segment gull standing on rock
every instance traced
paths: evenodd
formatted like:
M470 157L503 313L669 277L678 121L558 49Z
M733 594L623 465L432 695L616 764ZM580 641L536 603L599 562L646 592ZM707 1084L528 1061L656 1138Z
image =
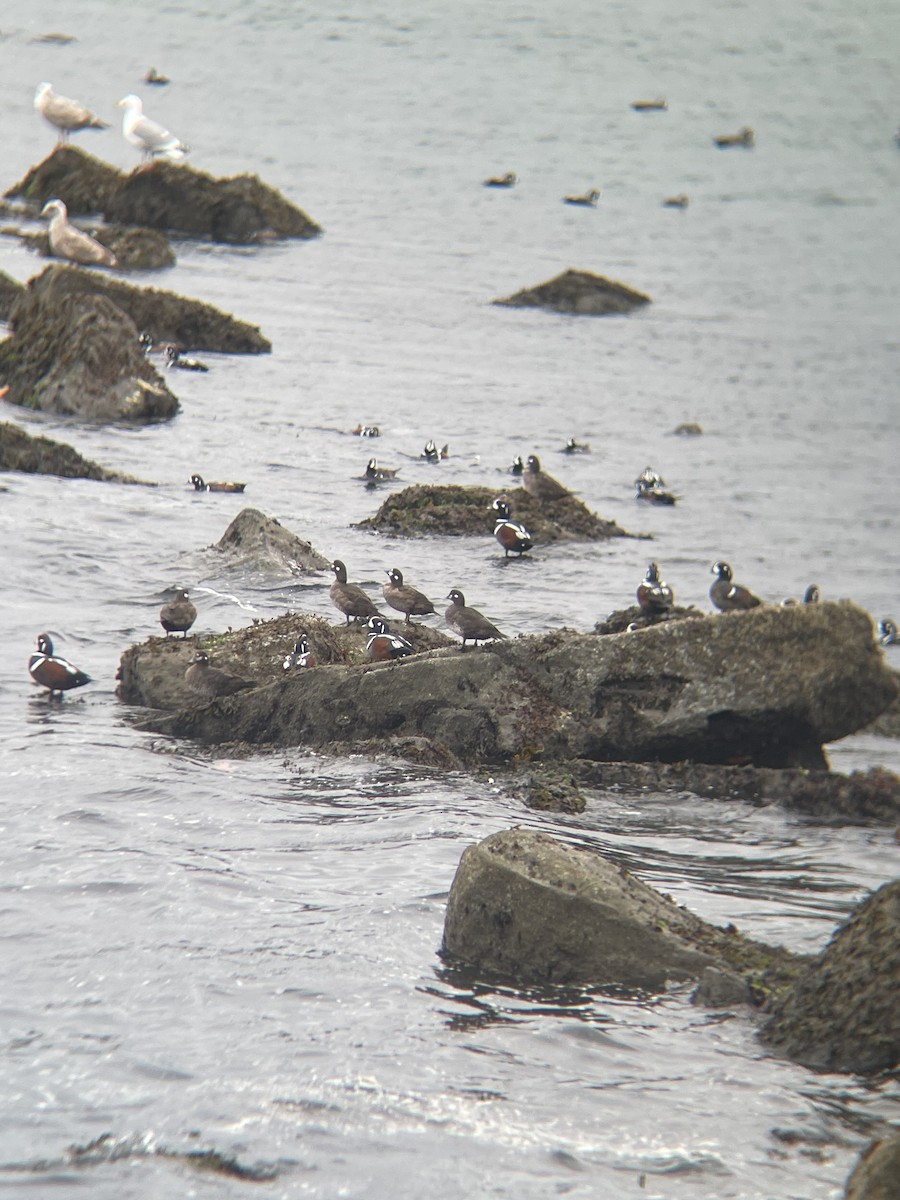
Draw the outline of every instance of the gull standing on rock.
M148 162L155 158L176 162L183 161L189 148L169 131L154 121L144 116L142 102L140 98L130 93L117 102L117 107L124 108L122 132L126 140L141 151L142 157Z
M110 127L86 107L76 100L54 93L50 82L42 82L37 87L34 99L34 106L47 122L57 130L59 143L67 142L70 134L89 128L102 129Z
M49 217L49 242L51 255L76 263L90 265L117 266L117 260L111 251L89 235L69 224L66 205L60 199L52 199L43 207L41 217Z

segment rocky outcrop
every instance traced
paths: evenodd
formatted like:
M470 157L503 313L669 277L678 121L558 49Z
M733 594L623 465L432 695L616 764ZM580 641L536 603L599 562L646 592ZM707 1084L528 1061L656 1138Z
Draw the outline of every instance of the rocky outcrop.
M147 226L195 238L209 238L217 242L246 244L278 238L311 239L321 234L321 228L303 212L256 176L244 175L220 180L189 167L160 161L145 169L132 172L109 198L104 210L107 219L119 223Z
M190 708L160 722L167 732L208 742L246 741L252 744L312 745L402 737L431 739L440 750L465 764L544 760L751 762L782 767L813 758L823 767L820 745L857 730L895 697L897 684L873 641L870 617L848 602L760 610L667 623L642 631L604 637L561 631L500 642L475 650L447 649L366 668L333 668L304 672L303 681L289 688L268 685L235 697L227 709Z
M229 243L248 244L273 238L313 238L322 231L307 215L255 176L240 176L229 179L215 179L186 165L157 162L146 168L137 168L127 176L74 146L60 146L4 194L9 198L21 198L39 206L54 198L63 200L71 214L103 213L108 221Z
M24 286L13 279L4 272L0 271L0 321L7 321L14 305L24 290Z
M844 1200L900 1200L900 1130L871 1143L861 1155L846 1185Z
M197 701L184 681L184 673L198 648L206 649L215 667L276 687L284 681L283 660L292 651L301 632L306 633L313 654L321 667L360 665L365 663L366 628L355 624L332 625L323 618L304 613L291 613L223 635L199 633L203 626L202 608L190 637L162 638L159 628L146 642L133 646L123 654L117 675L117 696L125 703L159 709L178 709ZM404 634L419 653L451 644L449 638L423 625L405 628ZM440 756L408 739L408 746L417 761L440 761ZM342 724L339 743L346 744L348 731ZM310 668L298 673L306 676Z
M331 562L308 542L283 527L278 520L252 508L244 508L231 522L220 540L206 551L207 557L214 561L215 569L240 570L252 572L289 574L293 576L317 573L329 567Z
M698 979L712 969L730 981L730 1004L736 994L746 1003L783 983L799 969L802 959L742 937L734 929L724 930L710 925L652 889L623 868L588 850L580 849L533 830L518 828L497 833L464 850L448 897L443 934L443 952L483 970L499 973L529 985L584 984L661 991L668 981Z
M536 544L545 544L565 540L598 540L632 536L614 522L605 520L594 514L576 497L568 496L552 502L538 501L523 488L506 489L447 485L413 485L387 497L375 515L358 523L357 528L400 536L449 535L492 536L496 515L491 507L495 498L502 495L509 497L515 520L526 525Z
M71 447L44 437L30 435L16 425L0 422L0 470L33 474L48 474L68 478L76 478L134 484L143 482L132 477L108 470L84 458Z
M814 1069L865 1074L896 1068L900 1058L900 880L883 885L859 907L774 1006L772 1016L760 1034L764 1042L777 1051Z
M80 281L94 276L70 267L49 267L40 278L31 282L14 306L9 321L14 334L0 345L0 381L9 388L7 399L28 408L79 417L91 421L152 421L171 417L178 409L178 400L142 352L133 320L110 299L82 285Z
M116 268L121 271L136 270L144 271L164 269L175 264L175 254L167 238L160 231L123 226L103 225L86 230L93 238L112 251L116 258ZM35 233L7 227L0 232L18 237L41 257L54 257L51 253L48 234L44 232Z
M617 282L589 272L570 269L553 279L535 287L522 290L510 296L492 301L496 305L514 307L537 307L574 315L602 316L609 315L625 315L651 302L650 297Z

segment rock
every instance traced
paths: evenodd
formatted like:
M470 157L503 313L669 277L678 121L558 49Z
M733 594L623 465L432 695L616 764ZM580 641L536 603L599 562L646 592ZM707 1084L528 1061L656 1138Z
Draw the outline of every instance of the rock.
M729 959L739 959L744 970L760 970L769 963L780 978L797 971L803 960L706 923L597 853L567 844L534 830L517 828L496 833L464 850L447 900L442 950L480 970L501 973L527 985L584 984L661 991L669 980L697 979L711 966L730 973Z
M189 167L161 161L146 169L133 171L109 198L104 210L108 220L166 230L184 235L228 243L247 244L274 238L314 238L321 233L320 227L279 193L254 176L244 175L226 179L218 179Z
M245 508L234 518L219 541L208 550L217 557L216 567L232 570L237 569L248 571L286 573L293 576L316 573L330 567L330 560L313 548L311 544L286 529L276 520L253 508Z
M138 331L148 333L156 344L173 342L192 350L239 354L258 354L271 352L271 344L256 327L240 321L208 304L159 289L137 287L100 273L71 267L52 266L28 283L28 292L36 296L49 294L48 299L57 303L74 295L105 296L131 319ZM18 314L14 309L11 319L15 322Z
M108 470L84 458L71 447L44 437L30 435L16 425L0 422L0 470L36 474L48 474L68 478L78 478L132 484L138 484L143 482L132 477Z
M191 711L166 720L165 731L211 743L244 740L254 744L309 745L393 737L427 737L464 764L581 759L723 763L736 760L784 767L819 750L821 744L855 731L895 697L897 684L873 641L870 617L848 601L815 605L769 608L667 623L635 633L602 637L563 631L500 642L464 654L458 650L410 656L379 672L377 702L357 669L319 672L315 685L271 695L264 687L238 698L226 717Z
M492 539L496 515L491 506L497 495L508 494L515 519L526 525L537 545L566 540L597 540L632 536L614 522L604 520L589 511L583 503L572 495L550 503L539 502L523 488L506 489L447 485L413 485L387 497L375 515L358 523L357 528L403 536L444 535L478 535Z
M90 235L113 252L117 259L116 270L153 270L166 268L175 264L175 255L166 237L158 231L105 225L88 230ZM16 228L4 228L0 232L18 237L42 257L55 257L51 254L48 234L44 232L33 233Z
M867 728L865 732L878 736L890 738L900 738L900 672L894 670L894 675L898 685L898 699L889 707Z
M811 771L801 768L780 769L684 762L664 763L593 762L577 758L566 763L567 774L575 779L580 787L604 791L689 793L718 800L738 800L760 806L775 804L802 813L813 822L827 825L868 824L900 825L900 777L879 767L853 772L848 776L828 771ZM541 774L558 770L551 764L540 768Z
M570 269L555 278L536 287L522 290L508 297L492 301L495 305L515 307L538 307L568 314L598 316L627 314L651 302L649 297L622 284L588 272Z
M700 436L704 433L700 424L693 422L683 422L674 429L674 434L680 436Z
M272 238L313 238L322 230L303 212L255 176L240 176L230 179L215 179L186 165L157 162L126 175L73 146L58 146L48 157L5 193L6 197L21 198L39 206L56 197L64 201L71 215L102 212L108 221L230 243L248 244Z
M307 613L291 613L222 635L200 635L196 632L203 619L202 609L192 633L187 639L162 637L159 633L124 652L119 666L117 696L125 703L169 710L197 704L197 699L184 682L184 672L198 649L207 650L215 665L231 673L255 679L261 686L270 685L269 695L277 705L278 697L285 694L286 678L281 664L292 650L301 632L305 632L321 667L314 670L319 677L329 674L324 667L364 664L367 632L363 626L331 625L327 620ZM417 652L450 645L450 638L419 624L407 630ZM403 747L417 761L448 762L450 757L434 751L424 738L403 738ZM345 749L348 738L344 721L337 724L339 735L333 742ZM386 749L395 754L400 740L395 738ZM295 676L311 676L313 669L295 672ZM384 744L370 747L373 753L386 748Z
M54 266L30 282L9 316L14 335L0 344L0 377L9 388L8 400L32 409L75 416L90 421L151 421L171 417L178 409L178 400L142 353L135 324L112 300L80 282L95 276L75 268Z
M654 614L645 613L637 604L622 610L616 610L594 625L594 633L604 635L628 632L631 625L631 632L642 629L672 621L697 618L706 615L691 606L685 607L675 605L665 612Z
M894 1069L900 1061L900 879L884 885L871 895L834 934L827 947L808 964L795 983L774 1003L772 1015L759 1035L766 1045L807 1066L818 1070L867 1074Z
M846 1185L845 1200L900 1200L900 1131L896 1131L872 1143L861 1155Z
M123 177L121 172L73 145L64 144L57 146L45 160L29 170L25 177L5 192L4 197L26 200L40 209L50 199L61 199L65 204L70 214L91 214L103 212L111 196L122 183Z
M24 286L13 279L5 273L0 270L0 320L7 321L10 313L15 303L24 291Z

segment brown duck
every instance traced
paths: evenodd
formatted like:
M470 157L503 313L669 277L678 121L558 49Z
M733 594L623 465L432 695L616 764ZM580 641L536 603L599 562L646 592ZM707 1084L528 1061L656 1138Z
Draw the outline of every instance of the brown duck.
M389 606L405 614L405 623L409 623L412 615L423 616L436 612L433 603L421 592L409 585L404 584L402 572L396 567L387 572L389 579L389 583L383 585L383 595L386 602Z
M541 501L550 502L570 496L570 492L560 483L556 479L542 471L540 461L536 455L530 455L527 459L522 477L523 485L528 493Z
M481 612L466 605L464 594L459 589L453 588L448 596L452 604L445 610L445 619L450 628L462 637L463 650L468 640L474 642L490 640L506 639L507 635L498 630Z
M185 672L185 681L191 689L206 699L229 696L243 690L256 687L255 681L247 680L217 668L210 666L208 654L204 651L199 651Z
M360 586L347 581L347 569L342 560L333 560L332 567L336 577L330 588L330 598L335 607L345 615L347 625L353 619L359 622L368 620L372 615L378 615L378 611L372 600Z
M733 583L733 574L729 563L718 561L712 566L711 571L716 577L709 590L709 596L714 606L724 612L747 610L761 605L762 601L745 587Z
M160 622L168 638L169 633L180 632L185 639L188 629L192 626L197 616L197 610L195 606L190 600L187 591L182 589L177 592L175 598L162 606L159 615Z

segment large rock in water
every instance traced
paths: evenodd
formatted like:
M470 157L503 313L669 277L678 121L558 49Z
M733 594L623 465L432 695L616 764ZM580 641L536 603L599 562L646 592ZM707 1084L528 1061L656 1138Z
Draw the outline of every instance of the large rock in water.
M900 1065L900 880L885 884L860 906L774 1007L773 1015L761 1033L764 1043L815 1070L867 1073L890 1070Z
M615 281L589 272L570 269L553 279L532 288L524 289L510 296L493 301L494 305L514 307L537 307L574 315L602 316L627 314L651 302L650 297Z
M844 1200L900 1200L900 1130L870 1144L860 1157L846 1185Z
M272 237L309 239L322 231L305 213L255 176L240 176L230 179L215 179L188 166L157 162L126 175L73 146L60 146L4 194L40 205L53 198L64 200L71 215L103 212L107 220L231 243L248 244Z
M274 518L252 508L245 508L234 518L219 541L206 552L216 559L216 565L224 568L266 572L273 571L293 575L312 574L330 567L330 561L305 540L286 529Z
M238 741L259 744L319 746L408 737L426 738L465 764L500 763L529 758L709 762L752 761L762 765L789 766L800 760L824 765L819 746L857 730L894 699L897 684L874 640L870 616L847 601L810 606L775 607L668 623L634 633L603 636L562 631L497 643L475 651L443 650L366 668L337 666L302 672L302 678L280 681L275 663L268 678L255 676L264 686L230 699L227 706L188 709L154 724L165 732L211 743Z
M32 281L16 303L9 319L14 335L0 344L0 381L9 387L8 400L28 408L75 416L92 421L152 421L171 417L178 411L178 400L142 352L134 322L110 298L80 287L80 277L87 273L66 267L51 267L37 280Z
M518 828L499 832L464 850L448 897L442 947L448 953L482 970L500 973L530 985L561 984L615 985L631 989L662 990L668 980L698 979L710 969L733 976L735 968L752 971L765 962L770 970L791 974L801 960L709 924L649 887L623 868L586 849L580 849L533 830ZM745 986L743 999L751 998Z
M68 478L81 478L93 480L137 484L142 482L132 477L108 470L89 460L85 459L71 447L44 437L30 435L16 425L0 422L0 471L10 471L34 474L48 474Z

